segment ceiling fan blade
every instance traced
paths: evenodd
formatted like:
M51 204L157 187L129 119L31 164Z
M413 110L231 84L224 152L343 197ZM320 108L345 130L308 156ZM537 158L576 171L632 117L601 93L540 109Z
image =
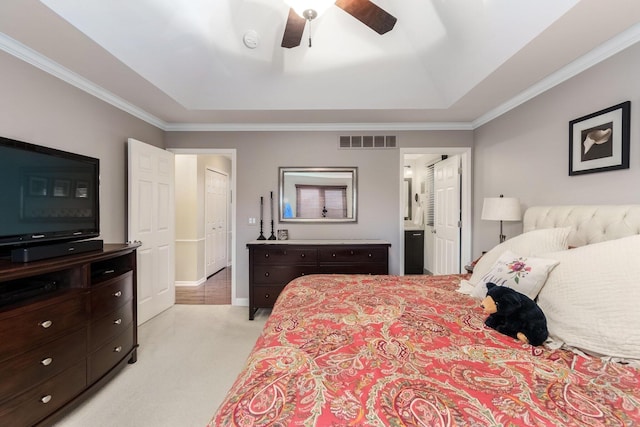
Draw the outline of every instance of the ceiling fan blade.
M292 48L300 45L306 22L306 19L301 17L290 7L288 17L284 32L282 41L281 46L285 48Z
M384 34L393 28L397 20L396 18L388 13L384 10L368 0L337 0L335 4L342 9L375 31L380 34Z

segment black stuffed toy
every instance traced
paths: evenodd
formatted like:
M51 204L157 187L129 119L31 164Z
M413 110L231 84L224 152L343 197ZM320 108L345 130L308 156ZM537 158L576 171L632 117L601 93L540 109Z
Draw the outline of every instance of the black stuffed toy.
M487 283L487 295L481 305L485 313L490 315L484 322L487 326L501 333L534 346L542 345L548 336L546 319L543 312L535 302L525 295L507 287L498 286L493 283Z

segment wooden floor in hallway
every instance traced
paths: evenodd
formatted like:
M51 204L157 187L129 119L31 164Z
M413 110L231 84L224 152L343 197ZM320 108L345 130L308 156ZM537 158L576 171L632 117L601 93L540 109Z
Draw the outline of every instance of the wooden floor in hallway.
M200 304L205 305L226 305L231 304L231 266L223 269L211 276L203 283L197 286L176 286L176 304L190 304L195 305Z

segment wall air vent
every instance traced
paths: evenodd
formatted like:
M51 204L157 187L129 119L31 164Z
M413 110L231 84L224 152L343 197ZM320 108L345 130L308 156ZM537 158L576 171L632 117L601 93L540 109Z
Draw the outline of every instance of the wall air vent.
M397 137L392 135L391 136L387 135L369 135L365 136L339 136L339 149L390 149L397 148Z

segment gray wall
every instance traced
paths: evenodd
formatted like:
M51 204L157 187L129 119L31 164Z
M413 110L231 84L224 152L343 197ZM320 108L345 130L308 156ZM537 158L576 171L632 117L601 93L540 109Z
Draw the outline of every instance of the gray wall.
M248 269L245 243L258 237L258 228L247 224L248 218L259 216L259 197L277 191L278 166L359 166L359 220L357 224L332 225L276 224L276 228L288 228L291 238L330 238L383 239L391 242L391 273L399 272L399 194L400 162L398 150L337 150L337 139L341 132L164 132L105 103L5 53L0 52L0 92L4 96L0 108L0 135L101 158L102 237L111 243L125 240L126 139L132 137L160 147L175 148L231 148L237 150L237 237L236 260L239 298L247 298ZM638 44L539 96L474 131L443 131L397 132L400 148L474 146L473 219L473 251L475 255L495 245L499 225L479 220L483 197L501 194L520 197L523 207L544 204L640 203L640 194L635 188L640 179L640 162L637 145L639 136L640 48ZM631 100L631 169L568 177L568 121L627 100ZM506 223L507 237L521 232L521 223Z
M157 146L163 145L163 132L155 127L135 118L4 52L0 52L0 135L5 137L100 158L101 178L100 192L101 202L101 238L108 242L124 242L126 238L126 141L129 136Z
M391 242L390 259L390 271L397 274L399 270L400 215L399 206L400 153L398 149L350 150L338 149L338 136L346 133L334 132L168 132L166 138L166 148L219 148L237 149L236 246L236 258L237 298L248 298L248 253L245 244L259 236L259 227L248 225L248 217L259 217L259 201L261 195L268 201L271 190L277 200L278 188L278 167L283 166L358 166L358 222L341 224L303 224L279 223L275 217L274 229L283 228L289 229L289 239L381 239ZM472 131L397 132L399 145L403 147L469 147L472 143ZM265 209L265 235L270 235L269 212L268 205Z
M484 250L490 249L498 241L498 223L480 220L483 198L496 196L502 193L506 196L519 197L524 208L536 205L589 204L628 204L639 203L640 162L638 145L640 130L640 44L636 44L596 66L561 84L474 131L474 239L473 252L477 256ZM631 101L630 169L573 176L568 176L568 138L570 121L628 100ZM505 223L505 233L509 238L522 231L522 223Z

